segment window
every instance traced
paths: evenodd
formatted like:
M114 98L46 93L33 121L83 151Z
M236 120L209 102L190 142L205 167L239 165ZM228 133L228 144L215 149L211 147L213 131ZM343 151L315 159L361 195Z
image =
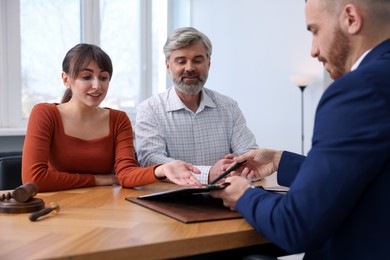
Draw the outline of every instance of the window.
M0 8L0 128L25 128L32 107L38 102L59 102L65 90L61 79L62 61L67 51L76 44L80 42L86 42L98 45L109 54L113 62L114 71L107 97L102 105L123 110L132 117L137 104L148 97L162 91L166 88L166 75L164 59L162 48L167 36L168 24L174 24L168 21L168 8L176 0L19 0L1 0Z
M80 5L79 0L20 0L20 7L21 71L21 96L22 118L27 119L32 107L36 104L42 102L60 102L62 95L65 90L61 77L61 64L67 50L80 42L80 37L81 33L80 28Z
M127 112L132 115L136 105L148 97L166 88L165 81L166 76L164 58L162 50L164 44L167 36L167 1L156 0L152 1L136 0L100 0L100 14L101 20L100 41L102 48L108 52L113 60L114 72L109 92L104 104Z

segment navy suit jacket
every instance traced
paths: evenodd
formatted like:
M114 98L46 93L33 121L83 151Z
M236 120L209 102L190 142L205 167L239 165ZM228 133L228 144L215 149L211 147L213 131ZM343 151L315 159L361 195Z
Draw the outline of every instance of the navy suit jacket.
M271 193L259 188L247 190L237 202L236 208L256 230L282 248L292 253L306 252L305 259L390 259L390 231L390 38L372 49L366 56L356 70L348 73L333 82L322 96L316 111L312 148L306 157L285 151L282 156L278 171L278 184L291 187L286 195Z

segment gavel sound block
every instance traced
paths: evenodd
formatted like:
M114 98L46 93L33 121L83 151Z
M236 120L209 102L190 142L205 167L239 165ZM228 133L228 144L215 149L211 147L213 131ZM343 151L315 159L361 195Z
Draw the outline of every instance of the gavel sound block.
M38 188L36 184L32 183L27 183L20 186L11 192L9 192L0 196L0 213L25 213L34 212L43 209L45 205L43 200L38 198L32 198L38 193Z

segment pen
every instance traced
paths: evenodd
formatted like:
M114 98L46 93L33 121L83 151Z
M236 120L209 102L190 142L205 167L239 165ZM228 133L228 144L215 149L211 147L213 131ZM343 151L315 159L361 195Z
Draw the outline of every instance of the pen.
M217 183L220 180L227 176L228 174L242 166L246 164L246 161L239 163L237 163L230 168L228 169L220 175L209 184L209 185L213 185Z

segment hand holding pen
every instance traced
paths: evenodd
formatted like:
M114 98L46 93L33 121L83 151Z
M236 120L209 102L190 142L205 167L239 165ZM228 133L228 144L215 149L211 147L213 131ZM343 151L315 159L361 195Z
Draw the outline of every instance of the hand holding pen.
M214 185L219 181L224 178L232 172L236 170L242 166L244 166L246 163L246 161L238 163L235 164L220 175L209 184L210 185Z
M256 181L263 178L271 175L277 171L279 166L279 163L283 153L284 152L280 150L260 149L252 150L246 153L241 155L234 158L235 161L241 162L246 161L246 166L242 171L240 175L241 176L251 181Z

